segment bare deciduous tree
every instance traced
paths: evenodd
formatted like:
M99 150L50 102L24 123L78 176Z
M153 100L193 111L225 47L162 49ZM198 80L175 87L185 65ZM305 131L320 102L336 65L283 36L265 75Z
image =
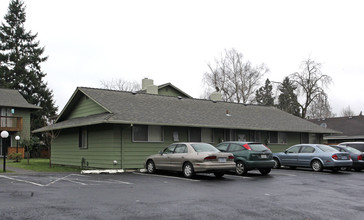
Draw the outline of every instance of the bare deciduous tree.
M350 105L348 106L341 111L341 116L343 117L347 117L354 116L354 112L351 110Z
M112 78L110 81L102 80L100 82L102 88L115 90L128 91L136 91L141 90L141 84L135 81L132 81L124 80L120 78L116 79Z
M318 97L317 99L313 100L311 105L309 107L306 114L307 118L315 119L322 118L328 118L336 116L332 113L331 108L328 102L328 95L325 93L321 93Z
M306 119L308 109L312 104L313 102L318 101L323 94L326 94L324 90L332 81L331 77L322 73L321 70L322 64L310 59L306 59L308 60L303 61L301 67L301 71L291 74L290 78L297 86L298 92L299 90L299 95L303 98L303 102L299 103L301 110L301 117ZM329 105L328 100L325 104ZM325 108L330 109L327 105Z
M208 64L209 72L206 72L204 76L204 81L207 86L221 92L224 101L236 102L241 103L250 103L254 99L254 95L257 87L260 85L260 81L264 74L269 71L265 64L254 67L250 61L243 61L243 54L234 49L229 50L225 50L219 59L215 59L215 65Z

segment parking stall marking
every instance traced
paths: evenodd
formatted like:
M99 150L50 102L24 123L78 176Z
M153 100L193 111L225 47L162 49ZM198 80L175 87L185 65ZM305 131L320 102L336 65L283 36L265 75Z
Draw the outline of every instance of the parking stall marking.
M45 186L45 185L37 183L30 181L29 181L18 179L13 178L9 176L0 175L0 177L7 179L9 179L15 181L22 182L35 185L37 186L41 186L41 187Z
M152 174L148 174L133 172L133 174L141 175L146 176L155 176L165 178L175 179L194 182L198 182L201 180L189 179L180 177L168 176L160 175Z
M60 181L66 181L77 184L86 186L87 185L103 184L107 183L112 184L112 183L125 184L129 185L134 183L115 180L111 180L103 181L87 179L89 177L87 176L76 174L70 174L56 179L51 182L47 183L49 184L44 184L38 183L31 181L13 177L10 176L0 175L1 179L2 178L8 179L13 181L22 182L38 186L43 187L47 187L52 185ZM86 179L85 180L81 180L78 178L71 178L74 176L86 177Z

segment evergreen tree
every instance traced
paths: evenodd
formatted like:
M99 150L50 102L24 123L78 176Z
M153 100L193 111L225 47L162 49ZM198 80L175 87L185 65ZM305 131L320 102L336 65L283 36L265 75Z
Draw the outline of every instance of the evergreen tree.
M278 108L280 109L296 116L300 116L300 108L295 91L297 87L295 87L288 77L286 77L279 87L280 92L281 92L278 98Z
M31 129L33 130L45 126L48 119L56 116L57 107L54 104L52 91L47 88L47 83L43 82L43 78L47 75L41 70L41 63L47 60L47 56L43 56L44 48L39 46L39 41L36 41L37 34L32 34L31 31L26 31L24 25L26 19L25 6L23 1L19 0L12 0L9 4L8 11L4 17L5 23L3 21L0 27L0 87L14 89L18 90L29 103L42 107L42 110L32 112L31 117Z
M272 90L273 89L269 79L268 78L265 82L265 85L261 87L256 91L255 100L258 104L268 106L273 106L274 104L274 99L273 95Z

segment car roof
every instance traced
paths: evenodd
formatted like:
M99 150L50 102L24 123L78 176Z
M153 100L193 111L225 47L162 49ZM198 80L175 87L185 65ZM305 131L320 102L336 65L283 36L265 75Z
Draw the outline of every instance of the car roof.
M343 144L364 144L364 142L343 142L338 145Z

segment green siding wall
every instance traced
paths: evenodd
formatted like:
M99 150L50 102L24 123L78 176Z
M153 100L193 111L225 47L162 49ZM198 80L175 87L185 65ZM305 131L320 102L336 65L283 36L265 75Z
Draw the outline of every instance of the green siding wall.
M160 95L171 96L177 96L175 97L179 96L186 97L185 95L180 92L169 86L165 87L161 89L158 90L158 94Z
M121 168L121 130L119 125L99 125L97 126L91 126L87 127L88 131L88 149L80 149L78 146L79 136L78 138L79 131L77 128L73 129L62 130L58 137L54 141L52 144L51 156L53 164L59 164L77 166L81 166L81 161L83 157L88 163L88 167L101 168ZM112 164L115 159L119 163L116 165Z
M15 109L15 114L12 116L17 117L22 117L23 122L23 126L22 130L14 135L13 134L14 139L16 135L19 135L21 139L19 140L29 140L31 135L31 129L30 114L30 110L28 109ZM14 147L14 143L16 144L15 138L14 140L13 145Z
M79 149L78 144L78 128L63 130L52 144L52 163L77 166L81 166L81 161L83 157L90 167L99 168L118 168L129 169L144 168L145 158L152 154L156 154L170 144L176 142L173 139L173 133L178 132L179 138L179 142L188 142L188 128L184 127L164 127L164 142L132 142L132 127L129 125L116 125L104 124L106 125L88 126L88 149ZM274 152L279 152L284 150L290 146L300 143L300 133L295 133L289 132L287 135L288 144L269 144L268 147ZM220 143L224 137L224 129L214 129L214 141L213 145ZM245 134L249 142L249 130L236 130L236 136L239 134ZM263 131L261 134L261 140L265 140L269 133ZM114 160L118 161L118 165L113 165Z
M106 110L92 100L85 96L82 96L75 106L74 106L72 111L67 118L68 119L83 117L87 116L106 112Z

